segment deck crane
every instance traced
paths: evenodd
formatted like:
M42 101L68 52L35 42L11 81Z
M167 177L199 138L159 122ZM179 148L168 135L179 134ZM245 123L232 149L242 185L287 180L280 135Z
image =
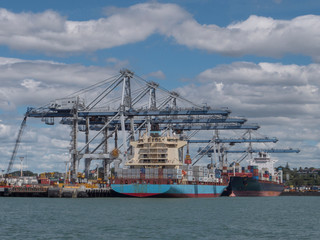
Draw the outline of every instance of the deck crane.
M11 156L7 170L7 175L11 170L16 156L21 140L21 136L22 138L23 131L26 125L27 116L26 114L21 124L18 134L15 144L14 149Z

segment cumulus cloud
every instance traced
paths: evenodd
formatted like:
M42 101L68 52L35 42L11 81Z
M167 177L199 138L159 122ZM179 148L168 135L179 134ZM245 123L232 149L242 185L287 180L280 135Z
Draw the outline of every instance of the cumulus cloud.
M217 52L225 55L238 56L249 54L265 56L279 57L287 53L302 54L312 56L317 59L319 56L320 50L318 42L320 36L316 29L320 28L320 17L313 15L300 16L291 20L277 20L270 18L252 15L247 20L233 23L224 28L219 27L215 25L201 25L193 19L184 22L172 32L172 36L176 39L178 43L191 47L206 50L210 52Z
M137 4L127 8L108 8L107 17L96 20L80 21L71 21L55 12L51 11L46 11L42 13L14 13L4 9L0 9L0 44L19 50L34 50L50 54L72 53L94 51L143 41L153 34L159 34L174 39L177 43L188 47L231 56L254 55L277 57L287 54L300 54L313 57L316 61L320 61L320 34L318 30L320 26L320 16L316 15L299 16L290 20L281 20L265 17L252 15L246 20L232 23L225 27L220 27L214 24L201 24L189 13L179 6L174 4L162 4L153 2L149 3Z
M114 70L114 66L126 66L129 62L120 60L113 58L107 59L107 64L112 64L112 67L103 67L85 66L77 64L68 64L50 61L36 61L13 58L2 58L0 60L0 68L2 73L0 77L0 143L0 169L6 169L12 152L23 116L23 112L27 106L32 106L37 107L44 106L52 100L64 97L79 90L106 79L119 74L118 70ZM19 148L19 155L28 156L29 162L28 167L34 171L53 170L64 171L65 164L57 165L57 159L62 160L68 160L68 154L70 146L70 134L71 128L67 126L59 124L60 119L55 119L55 125L48 128L40 119L28 118L27 125L23 135L21 144ZM83 133L79 132L79 147L81 147L85 138ZM86 92L84 97L88 97L91 92ZM92 149L98 143L94 142L91 145ZM161 76L163 74L160 70L156 75ZM14 171L19 166L14 164ZM17 110L22 113L17 115ZM119 95L114 96L115 100ZM95 97L97 96L97 92L95 92Z
M216 105L237 106L233 108L249 112L245 109L257 109L268 105L271 110L266 109L258 114L264 115L272 113L273 111L277 112L282 111L290 116L302 114L312 113L318 105L319 89L320 85L317 79L320 72L320 64L312 64L304 66L294 65L285 65L278 63L261 63L238 62L228 65L221 65L211 69L206 70L198 75L198 80L203 84L199 87L205 89L210 89L210 91L203 91L199 97L210 100L212 104ZM286 111L275 109L280 105L286 107ZM185 87L192 92L193 86ZM294 109L302 111L295 111Z
M4 124L0 121L0 139L4 139L4 140L9 138L10 136L11 130L10 126L8 126Z
M262 127L258 130L263 135L271 137L275 136L280 140L275 147L280 148L300 148L301 152L298 157L287 154L278 155L281 164L288 162L295 166L303 166L307 164L315 166L319 166L318 159L314 157L320 153L319 145L314 144L319 141L320 128L318 122L320 115L319 91L320 83L317 79L320 73L320 64L311 64L303 66L295 65L285 65L278 63L260 63L237 62L227 65L222 65L206 70L199 74L197 78L198 82L187 85L178 89L178 92L190 99L196 99L197 102L206 102L208 105L218 107L230 107L233 116L245 116L249 123L257 123ZM304 162L299 161L304 158Z
M107 61L107 63L112 65L114 69L122 69L128 66L129 65L129 61L127 60L120 60L116 58L108 58Z
M105 67L85 66L77 64L67 64L50 61L38 61L9 58L0 57L0 69L1 73L0 80L2 84L0 88L0 109L7 110L14 110L17 106L26 104L41 106L49 102L48 101L66 96L84 87L89 86L97 82L108 78L108 77L117 75L119 73L112 67ZM125 62L121 64L125 67Z
M21 85L28 89L34 89L36 90L39 86L41 83L41 82L33 80L34 79L26 79L22 81Z
M312 64L301 66L293 64L285 65L278 63L266 63L236 62L231 64L218 66L204 71L197 76L196 83L190 84L175 90L187 98L197 103L206 103L211 106L218 107L230 107L233 116L246 116L250 123L257 123L261 126L260 133L271 137L279 137L279 147L298 147L303 150L299 156L291 159L291 154L278 156L282 163L287 161L295 165L307 165L298 161L302 158L310 165L317 166L314 157L320 155L320 148L317 144L320 131L318 120L320 116L319 89L320 85L318 78L320 71L320 64ZM33 105L41 106L49 100L61 97L98 81L117 74L113 69L60 63L48 61L35 61L7 58L0 58L0 65L1 73L0 80L3 84L0 88L0 110L4 111L10 107L15 110L17 106ZM25 132L22 145L20 149L22 154L28 152L29 159L34 161L33 169L38 169L42 166L57 166L51 163L60 155L67 160L70 137L67 133L71 131L69 127L60 125L56 121L56 128L27 128ZM22 116L10 116L7 111L6 114L1 114L0 131L0 138L1 142L0 151L4 163L0 162L0 167L7 168L7 162L10 157L18 130L17 128L22 120ZM27 120L28 126L40 126L39 119ZM155 75L161 76L163 72L157 71ZM118 62L115 58L109 62ZM62 172L65 166L61 164ZM82 141L84 136L79 136ZM33 151L36 145L37 151Z
M14 171L20 169L19 155L24 157L24 168L35 172L50 171L59 171L63 172L65 169L64 161L69 160L70 137L68 133L72 130L69 126L58 124L58 122L53 126L47 127L42 123L40 119L36 119L28 118L26 127L25 127L18 150L18 153L15 159L15 163L12 169ZM19 129L20 124L22 120L22 115L9 120L5 118L0 124L0 152L1 156L0 161L0 169L7 169L12 153ZM79 141L83 141L85 138L82 133L79 133Z
M107 59L107 66L103 67L97 66L86 66L78 64L68 64L50 61L32 60L27 60L11 58L6 58L0 57L0 69L1 73L0 80L2 84L0 88L0 110L15 110L20 106L35 106L39 107L48 104L53 100L65 97L81 89L83 89L96 83L115 76L119 74L118 69L126 67L130 62L124 61L114 58ZM160 70L143 76L148 79L165 79L165 74ZM88 91L83 97L87 99L87 104L93 99ZM135 90L136 85L133 84L131 89ZM110 98L119 96L110 94Z
M166 78L165 73L164 75L163 71L159 70L158 71L152 72L148 74L143 76L145 78L150 78L148 77L155 78L162 80Z
M96 20L82 21L69 21L53 11L46 11L40 14L28 13L14 13L4 9L0 9L0 43L21 50L36 50L44 52L55 53L82 52L113 47L144 40L153 33L160 31L166 32L167 27L174 25L189 15L178 6L171 4L146 3L132 6L127 9L113 9L112 13L109 17Z

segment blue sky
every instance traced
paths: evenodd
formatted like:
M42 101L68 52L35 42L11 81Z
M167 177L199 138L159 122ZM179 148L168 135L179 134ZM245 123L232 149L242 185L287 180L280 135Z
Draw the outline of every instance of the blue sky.
M320 44L320 3L316 0L279 0L211 1L207 0L165 1L76 1L29 1L1 0L0 5L0 67L2 71L0 93L0 138L2 146L0 150L0 167L5 169L14 142L21 115L27 106L42 106L53 98L58 98L69 92L98 81L118 72L121 68L126 67L149 80L158 82L167 89L175 90L201 104L205 102L214 107L229 107L235 115L246 116L250 122L258 122L261 127L261 134L279 137L279 146L299 148L303 151L298 155L277 156L280 163L288 163L294 166L313 166L320 167L319 158L320 149L319 137L320 129L317 123L320 109L319 100ZM29 163L31 168L42 170L56 166L48 164L59 155L54 153L54 147L42 147L51 150L43 165ZM35 143L41 142L41 136L47 134L38 126L26 131ZM52 134L50 138L60 142L62 137ZM38 154L33 152L35 158L41 157L41 150ZM37 122L32 122L31 126L37 126ZM59 146L63 152L63 142Z
M61 61L65 63L80 63L87 66L92 65L103 66L106 64L105 59L115 57L120 60L129 60L132 68L141 73L153 71L166 68L168 78L174 79L178 83L171 86L176 87L181 84L177 80L189 78L193 78L200 72L218 64L231 63L235 61L250 61L257 62L262 61L301 64L311 63L310 56L286 54L278 58L273 58L251 54L233 57L208 52L204 50L193 49L177 44L174 40L155 33L144 40L133 44L131 43L118 47L102 49L90 52L69 54L62 56L57 56L54 54L47 55L42 52L35 52L31 50L19 51L4 45L1 46L1 55L5 57L14 57L32 60L40 59ZM176 4L191 14L196 21L201 24L214 24L221 27L225 27L234 22L244 21L251 15L270 17L276 19L288 20L302 15L311 14L319 14L320 9L319 4L314 0L302 2L298 0L282 1L257 1L255 0L249 1L191 1L156 1L159 3L172 3ZM142 3L144 1L89 1L77 1L76 7L73 1L9 1L5 0L1 2L1 7L13 12L18 13L24 12L29 13L40 13L50 9L69 20L80 21L85 21L107 17L106 10L111 7L123 8L127 8L135 4ZM165 83L167 88L170 84Z

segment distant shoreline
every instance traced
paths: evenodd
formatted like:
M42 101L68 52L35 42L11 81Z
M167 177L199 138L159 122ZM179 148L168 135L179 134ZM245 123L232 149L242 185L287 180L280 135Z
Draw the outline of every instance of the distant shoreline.
M306 191L304 192L283 192L279 195L282 196L320 196L320 192L316 192Z

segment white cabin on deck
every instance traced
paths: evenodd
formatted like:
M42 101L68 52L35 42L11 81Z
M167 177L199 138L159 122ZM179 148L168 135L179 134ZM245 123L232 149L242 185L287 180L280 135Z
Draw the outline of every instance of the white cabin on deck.
M126 165L141 168L139 167L154 168L178 168L184 164L181 157L179 154L179 149L187 145L186 141L179 140L177 137L167 136L149 136L145 134L137 141L133 141L129 144L134 148L134 153L133 158L127 161Z
M76 105L78 105L78 109L84 109L85 107L84 99L76 98L78 97L75 97L71 98L67 98L57 99L51 102L49 108L53 110L69 110L73 109Z
M249 162L250 165L258 166L259 172L265 171L266 168L267 170L271 175L275 175L274 164L279 160L273 159L271 159L269 155L267 153L263 152L259 152L259 156L252 159Z

